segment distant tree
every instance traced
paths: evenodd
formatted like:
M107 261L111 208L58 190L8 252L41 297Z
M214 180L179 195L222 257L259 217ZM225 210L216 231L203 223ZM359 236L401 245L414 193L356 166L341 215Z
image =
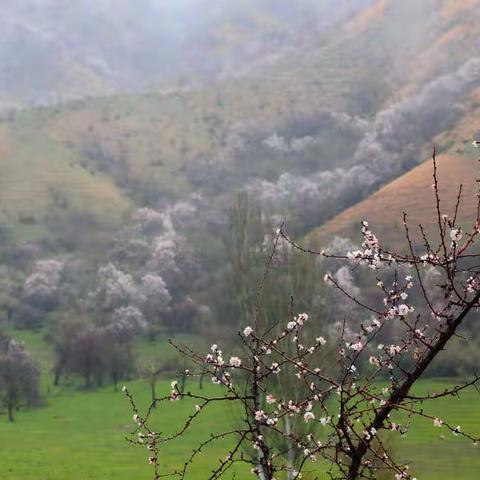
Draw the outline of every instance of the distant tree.
M13 267L9 267L5 265L0 265L0 310L3 310L6 320L11 321L13 320L13 314L19 305L23 281L23 273Z
M114 386L114 390L117 391L118 383L120 380L128 378L135 370L134 354L133 353L131 342L127 341L120 342L116 336L112 335L106 335L104 339L104 360L106 373L109 375Z
M96 290L90 292L89 297L90 303L92 307L104 312L112 311L117 308L131 304L138 304L142 299L141 295L134 281L132 275L124 272L118 268L112 262L98 269L98 285Z
M75 348L76 336L84 327L80 322L64 321L57 325L45 336L45 340L53 346L54 356L53 375L54 373L54 386L58 386L62 376L70 367L69 362L70 362Z
M149 362L141 367L140 372L141 376L147 381L150 387L151 393L151 398L153 403L157 396L156 393L156 387L158 379L163 375L171 374L178 371L178 361L175 359L171 359L166 361L162 361L159 359L154 358Z
M136 334L145 330L146 323L142 313L137 307L131 306L117 308L111 315L105 313L105 319L102 324L75 322L65 322L46 337L54 346L55 357L54 372L55 377L54 382L56 386L64 373L74 374L83 377L86 388L90 388L95 384L101 386L107 376L111 379L116 390L119 380L127 377L134 372L135 366L133 347L133 340Z
M255 320L262 329L273 333L282 329L281 320L292 308L308 311L314 320L307 329L312 337L318 337L325 333L323 309L324 286L320 267L314 260L293 249L282 237L278 237L260 209L252 205L248 197L242 194L238 198L229 214L230 226L229 231L234 238L227 238L226 245L229 262L227 277L228 293L236 310L234 316L238 321L237 328L252 324ZM285 416L278 426L286 435L276 437L274 441L278 452L285 452L287 464L293 469L298 463L302 455L301 449L297 448L289 433L304 434L313 433L315 429L300 418ZM271 377L268 388L275 397L285 402L298 400L307 394L308 385L299 385L295 369L285 365L278 374ZM324 348L316 353L316 361L333 370L332 361L327 361L326 352L331 350ZM270 254L270 276L262 278L265 262ZM293 343L284 353L289 356L295 356ZM259 296L259 282L261 282L261 300ZM288 474L289 479L294 477Z
M172 298L168 290L165 282L161 276L156 274L148 273L141 278L141 289L143 296L143 310L148 321L154 323L160 323L160 318L169 311L171 307Z
M76 373L84 378L85 388L91 388L95 379L98 385L102 383L106 369L103 354L104 342L100 331L93 326L87 326L76 334L72 343L72 348L68 355L67 370L70 373Z
M55 307L58 302L58 295L61 279L61 275L65 265L65 262L55 259L41 260L36 262L33 272L26 279L23 289L23 299L27 305L44 310L49 310Z
M19 408L22 404L33 405L39 399L39 381L40 371L37 364L26 351L22 344L0 333L0 401L7 410L8 420L14 422L13 411Z

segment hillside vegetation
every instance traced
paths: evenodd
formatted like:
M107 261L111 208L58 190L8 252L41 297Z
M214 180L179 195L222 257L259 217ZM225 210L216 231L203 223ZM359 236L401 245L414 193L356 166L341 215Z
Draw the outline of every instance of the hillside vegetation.
M379 1L338 29L308 42L304 47L252 68L245 75L227 78L204 87L82 100L57 107L35 109L7 116L0 125L1 194L1 221L19 242L34 239L72 250L90 250L97 241L100 252L103 240L135 206L156 205L188 197L192 191L212 193L203 180L217 178L216 194L241 187L257 173L232 158L230 140L238 132L263 132L264 138L289 124L300 137L308 132L302 125L322 111L345 112L368 119L400 98L411 95L437 75L451 72L475 54L470 39L477 34L479 2L467 2L431 0L420 2L410 0L403 2ZM283 172L296 172L295 159L288 155L282 159L251 158L252 162L266 163L260 170L260 177L274 182ZM338 131L324 138L325 146L339 141L350 145L349 133ZM316 170L326 170L332 152L327 147L314 161ZM84 235L77 238L71 231L80 224ZM467 104L462 113L467 119L471 111ZM250 157L262 156L263 152L251 151ZM342 165L348 165L348 147ZM407 15L415 21L401 22ZM438 44L435 55L430 52Z
M421 244L421 235L417 226L421 224L431 239L437 230L435 219L435 196L431 187L433 182L433 161L429 158L420 165L386 185L364 200L344 211L307 236L308 243L319 248L332 240L335 236L348 237L355 241L359 239L360 225L361 220L367 220L382 240L385 247L392 249L406 248L405 233L402 220L404 212L407 213L413 241L417 244ZM478 126L480 119L480 92L478 89L470 99L471 110L453 128L436 139L440 144L448 145L448 152L437 155L439 184L439 191L442 202L442 211L451 216L454 214L459 185L462 185L462 197L459 212L460 223L466 227L475 222L476 217L478 185L475 179L479 178L479 153L471 144L470 139L478 137L479 131Z

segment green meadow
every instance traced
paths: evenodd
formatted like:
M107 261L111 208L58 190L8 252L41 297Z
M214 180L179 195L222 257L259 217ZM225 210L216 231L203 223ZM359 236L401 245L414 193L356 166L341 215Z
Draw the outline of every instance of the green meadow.
M8 423L5 415L0 415L0 480L101 480L105 479L128 480L149 480L153 479L152 468L148 463L149 452L145 448L131 444L125 439L134 428L130 404L125 395L109 385L93 391L84 390L81 384L68 379L59 387L52 387L51 367L53 356L41 333L17 330L10 332L15 338L23 341L42 367L42 382L43 406L16 412L15 423ZM417 419L404 437L394 435L392 444L395 457L411 463L412 471L418 480L478 480L480 476L480 449L462 437L453 435L444 428L435 428L430 420ZM165 447L161 456L161 464L165 473L181 466L189 453L211 434L233 426L236 418L233 405L223 406L218 404L203 412L199 422L191 432ZM423 403L424 411L454 425L460 425L463 431L480 436L480 394L472 387L462 392L460 397L448 397ZM157 408L153 417L156 431L172 434L194 408L193 402L185 400L165 403ZM190 470L187 479L206 479L218 460L225 457L231 444L227 440L204 450ZM163 362L175 357L175 350L164 340L153 342L140 341L137 345L138 363L147 365L152 359ZM125 382L132 393L141 412L146 410L150 402L150 388L145 380ZM441 391L454 383L455 379L428 379L420 382L414 392L419 395ZM225 478L238 480L251 479L250 468L243 466L231 471ZM164 378L157 383L157 396L169 394L171 378ZM181 335L176 341L190 343L197 349L202 350L200 339ZM215 393L220 388L205 381L203 393ZM198 391L198 382L188 381L186 387L193 392ZM318 463L320 478L324 478L322 465ZM406 417L394 419L402 424L406 421Z
M151 467L148 463L148 450L128 443L125 438L134 427L130 406L124 394L107 386L95 391L85 391L73 386L45 393L45 406L17 412L16 421L9 424L4 415L0 416L0 478L7 480L76 480L93 479L140 480L153 478ZM480 466L480 450L461 437L456 437L444 429L434 428L431 421L416 421L405 437L396 437L394 448L396 456L411 462L412 470L419 480L475 480L479 478ZM161 464L166 473L181 465L190 451L213 432L217 432L233 424L235 416L231 408L216 406L203 415L201 421L192 431L163 450ZM466 391L460 398L452 397L425 403L425 410L472 433L480 433L479 393L473 388ZM194 407L193 403L185 400L163 404L154 413L155 428L163 432L172 432L182 424L182 420ZM218 459L225 457L230 442L226 441L210 448L200 455L187 478L194 479L205 479ZM142 411L149 403L149 388L145 382L138 380L128 384ZM440 391L453 380L423 380L417 389L417 393ZM247 467L230 472L225 478L245 479L252 478ZM158 394L165 394L171 389L166 379L158 382ZM219 387L207 383L203 392L212 392ZM199 386L193 382L186 387L194 392Z

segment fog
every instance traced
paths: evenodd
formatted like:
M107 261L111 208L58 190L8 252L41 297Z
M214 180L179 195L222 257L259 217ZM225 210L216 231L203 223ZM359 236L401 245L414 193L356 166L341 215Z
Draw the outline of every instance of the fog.
M187 84L230 74L269 53L300 47L335 23L350 16L369 1L325 0L320 1L302 0L298 2L263 0L253 0L238 2L227 0L82 0L71 2L60 0L3 0L0 5L0 60L3 66L0 75L0 92L11 93L19 102L40 105L51 104L69 98L137 89L158 85ZM89 79L93 84L84 83L80 86L82 79ZM79 78L70 78L74 69Z

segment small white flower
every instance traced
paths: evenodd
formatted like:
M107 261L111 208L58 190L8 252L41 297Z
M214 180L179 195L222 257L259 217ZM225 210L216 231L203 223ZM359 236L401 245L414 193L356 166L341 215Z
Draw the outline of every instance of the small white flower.
M316 342L320 344L321 345L325 345L326 343L326 341L324 337L322 336L316 338Z
M476 148L480 148L480 140L474 140L472 143L472 145Z
M265 422L267 418L267 416L263 410L259 410L255 412L255 420L261 422Z
M267 424L267 425L271 426L275 426L278 422L278 418L274 417L275 418L268 418L266 422Z
M325 426L330 422L331 418L332 417L324 417L320 418L320 424L323 426Z
M266 400L267 404L272 404L276 402L276 399L274 395L270 394L269 394L266 396Z
M375 356L370 356L369 359L369 363L373 365L379 365L379 361L377 357Z
M452 229L450 232L450 237L452 241L457 242L461 240L462 236L462 232L461 228L457 228L459 229Z
M400 346L394 345L393 344L388 347L388 353L393 356L398 354L400 353L402 349Z
M401 304L398 308L398 314L401 316L405 316L410 313L414 311L413 307L410 306L405 304Z
M356 342L358 343L346 343L346 346L352 350L355 351L359 351L362 349L363 345L361 342Z
M243 331L243 335L246 337L250 336L252 334L253 330L250 326L247 326Z
M302 313L298 315L297 322L299 325L303 325L304 322L308 320L309 316L307 313Z
M126 392L127 391L127 387L124 385L122 388L122 392Z
M461 432L461 428L460 426L456 426L453 430L453 432L452 430L453 435L458 436Z
M201 406L197 404L196 406L195 404L195 408L196 412L199 412L201 410Z
M232 356L229 361L229 365L234 366L232 367L237 367L237 368L241 366L242 362L240 358L235 356Z
M280 371L279 364L275 362L271 364L271 369L273 373L279 373Z
M312 411L307 411L306 413L305 411L304 418L305 422L309 422L309 421L314 419L315 417L315 416Z
M441 427L443 423L444 422L440 419L436 417L435 417L433 421L433 425L436 427Z

